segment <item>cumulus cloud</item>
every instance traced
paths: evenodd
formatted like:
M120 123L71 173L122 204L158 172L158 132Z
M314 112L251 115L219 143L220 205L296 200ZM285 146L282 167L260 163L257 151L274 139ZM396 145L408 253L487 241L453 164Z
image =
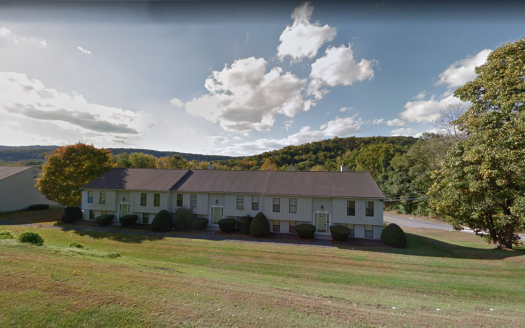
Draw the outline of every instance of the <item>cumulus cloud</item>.
M311 70L310 77L313 79L318 79L331 86L342 85L348 86L358 81L371 80L374 76L373 66L377 63L373 60L362 59L359 63L354 59L351 44L349 44L347 48L344 44L340 47L329 47L326 51L324 56L316 60L311 66Z
M219 143L224 144L229 142L229 139L227 137L223 136L213 136L212 139L214 144L215 144Z
M314 104L311 100L305 100L302 92L308 80L299 78L289 72L283 72L282 68L276 67L267 72L266 68L267 62L262 58L249 58L237 60L230 67L226 66L222 71L214 71L211 77L206 80L205 87L210 93L186 103L186 111L193 115L202 117L211 122L218 122L225 131L248 132L253 130L264 131L268 130L274 125L277 115L281 114L291 118L295 116L297 112L309 110Z
M323 98L326 93L330 92L326 89L321 89L321 88L324 84L324 82L318 79L314 79L310 81L310 82L307 89L307 95L311 96L312 95L314 96L316 100L319 100Z
M23 117L41 121L49 121L66 130L79 130L85 132L107 133L114 134L138 134L145 124L152 124L152 119L149 115L96 104L89 103L80 95L74 92L72 95L59 92L55 89L47 88L38 80L31 80L24 74L9 72L0 72L0 107L7 113L19 117Z
M327 25L322 26L317 22L312 24L310 21L314 8L310 2L306 2L295 9L291 17L294 21L292 26L287 26L280 36L281 43L278 47L278 55L282 61L286 56L290 56L293 61L300 61L304 58L314 58L320 48L325 42L332 41L335 37L338 30Z
M439 75L439 80L435 85L445 84L449 88L456 88L463 85L468 81L472 81L476 78L475 67L479 66L485 63L488 56L492 51L491 49L486 49L481 51L474 56L469 56L461 60L457 61L452 64L444 71Z
M413 128L408 128L400 128L392 130L391 133L392 136L409 136L414 135L415 131Z
M87 55L92 55L92 53L90 51L86 50L79 46L78 45L77 49L84 53L89 54Z
M387 121L387 125L390 126L401 126L405 125L405 122L402 120L396 118L396 119L391 120Z
M177 107L179 107L179 108L184 106L184 103L180 100L176 98L174 98L170 100L170 103Z
M384 119L374 119L372 122L372 124L376 125L381 124L384 122Z
M343 107L338 111L343 112L349 111L354 109L353 108L353 107Z
M289 121L285 121L285 127L287 131L290 129L293 124L294 121L292 120L287 120Z
M233 139L237 141L238 141L242 139L241 137L237 136L233 137Z
M31 44L42 48L47 46L47 44L46 40L42 39L38 39L25 36L16 35L10 30L5 27L1 27L0 30L0 37L1 37L16 45L24 43Z
M452 95L448 96L439 100L436 100L433 94L428 101L423 99L414 101L407 102L404 107L406 109L399 115L403 118L411 122L431 122L438 118L441 111L445 110L448 105L463 103Z

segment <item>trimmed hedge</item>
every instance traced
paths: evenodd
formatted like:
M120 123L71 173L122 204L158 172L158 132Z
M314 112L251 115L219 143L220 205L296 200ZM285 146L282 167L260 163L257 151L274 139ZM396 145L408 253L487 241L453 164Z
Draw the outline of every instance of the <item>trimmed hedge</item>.
M233 218L225 218L227 219L222 219L218 221L218 223L219 227L222 232L229 232L234 230L237 223L237 220Z
M28 208L28 210L33 211L41 210L45 210L49 209L49 204L33 204L35 205L30 205Z
M394 223L390 223L387 227L383 229L381 237L382 241L389 245L400 248L406 247L407 242L405 233L398 225Z
M196 218L191 221L191 226L192 230L205 230L208 224L208 219L206 218Z
M44 239L37 233L29 231L26 231L19 235L18 240L19 242L26 243L30 243L38 246L42 246L44 243Z
M330 231L333 239L337 241L341 241L342 242L347 240L351 231L348 227L344 226L334 225L335 226L330 226Z
M155 217L152 222L151 227L152 231L163 232L172 231L174 226L173 224L173 220L171 214L166 210L161 210Z
M250 232L250 227L253 219L254 218L249 215L244 216L239 219L239 227L240 231L238 231L242 234L249 234Z
M138 215L126 215L119 218L119 221L122 226L129 227L133 226L137 221L138 217Z
M190 230L191 228L191 223L194 218L195 218L195 214L192 208L185 207L181 207L176 210L175 214L174 225L175 230L180 231L186 230Z
M62 221L66 223L71 223L77 220L82 219L82 210L78 207L67 207L64 209L64 213L62 216Z
M300 238L305 239L312 239L314 236L315 230L316 230L314 225L310 224L300 224L296 226L296 232Z
M259 212L253 219L250 225L250 234L257 237L260 236L264 236L270 234L270 226L268 221L265 215L261 212Z
M114 218L114 215L110 214L106 215L102 215L95 218L95 222L99 225L102 226L107 226L111 224Z

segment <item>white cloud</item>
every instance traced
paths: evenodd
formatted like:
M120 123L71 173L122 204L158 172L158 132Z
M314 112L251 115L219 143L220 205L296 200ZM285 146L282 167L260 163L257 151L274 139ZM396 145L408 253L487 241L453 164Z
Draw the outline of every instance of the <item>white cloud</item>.
M310 82L307 89L307 95L311 96L312 95L314 96L316 100L319 100L323 98L326 93L330 92L326 89L321 89L322 85L323 87L324 82L318 79L314 79L310 81Z
M179 107L179 108L184 106L184 103L180 100L176 98L174 98L170 100L170 103L177 107Z
M243 138L240 138L242 137L236 136L232 138L235 139L233 140L239 141Z
M448 105L462 103L459 99L455 98L452 94L440 100L436 100L434 95L428 100L420 100L408 102L405 105L405 110L399 114L402 118L411 122L431 122L438 118L441 111L445 110Z
M227 137L221 136L213 136L212 139L214 144L219 143L224 144L229 142L229 139Z
M86 50L79 46L78 45L77 49L84 53L91 55L93 54L89 51L87 50Z
M343 112L349 111L354 109L353 108L353 107L343 107L338 111Z
M415 131L413 128L408 128L400 128L392 130L391 133L392 136L409 136L414 135Z
M214 71L211 77L206 80L205 85L210 93L186 103L186 111L193 115L202 117L211 122L218 122L225 131L246 132L254 130L263 131L269 130L274 124L277 115L281 114L291 118L298 112L302 110L307 111L315 104L310 100L304 100L302 92L307 83L307 79L301 79L289 72L284 72L279 66L266 73L266 61L262 58L249 58L237 60L230 67L226 66L222 71Z
M405 125L405 122L402 120L396 118L396 119L391 120L387 121L387 125L390 126L401 126Z
M293 124L294 121L292 120L287 120L289 121L285 121L285 127L287 131L290 129Z
M481 51L474 56L469 56L461 60L455 62L439 75L439 80L435 85L446 84L448 88L456 88L463 85L468 81L472 81L476 78L475 67L479 66L485 63L488 56L492 51L491 49L486 49Z
M290 56L295 61L300 61L304 58L314 58L320 48L325 42L332 41L335 37L338 30L327 25L322 26L316 21L313 25L310 21L314 8L310 2L306 2L296 8L291 16L294 21L293 26L287 26L280 36L281 43L278 47L278 55L282 61L286 56Z
M340 47L330 47L325 51L325 56L318 59L311 65L312 69L310 75L311 79L318 79L331 86L342 85L348 86L357 81L371 80L374 76L373 66L376 64L376 61L363 59L358 63L353 57L353 52L350 43L346 48L344 44Z
M426 95L426 91L424 91L419 93L415 96L411 98L413 99L418 100L420 100L424 99Z
M379 125L377 124L382 124L384 121L384 119L374 119L372 123L372 124Z
M24 43L35 45L42 48L47 46L47 44L46 40L42 39L38 39L24 36L20 36L15 34L10 30L4 27L0 27L0 37L4 38L10 42L16 45Z

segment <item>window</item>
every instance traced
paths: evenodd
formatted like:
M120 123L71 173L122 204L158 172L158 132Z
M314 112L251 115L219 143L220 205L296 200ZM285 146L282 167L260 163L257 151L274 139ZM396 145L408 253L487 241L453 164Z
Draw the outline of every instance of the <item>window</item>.
M95 216L95 214L93 210L89 210L89 220L94 220Z
M143 213L143 222L141 223L145 224L148 224L149 222L149 213Z
M191 194L190 197L190 208L196 208L197 199L197 195L195 194Z
M273 232L280 232L280 221L278 220L273 220Z
M296 231L296 221L290 221L289 224L289 232L291 233L295 233Z
M355 201L347 201L347 215L350 216L355 216Z
M350 232L349 236L352 237L354 236L354 232L355 228L354 224L347 224L347 226L350 230Z
M177 205L175 206L179 207L182 207L183 205L183 194L177 194Z
M273 212L280 212L280 198L273 198Z
M242 196L237 196L237 208L238 210L242 210L243 208L243 201L244 197Z
M88 191L88 203L93 203L93 191Z
M101 215L107 215L107 211L101 211Z
M155 207L159 207L160 205L160 194L154 194L154 205Z
M365 238L372 238L373 236L373 226L371 225L365 225Z
M259 197L257 196L252 196L252 210L259 210Z
M101 204L105 204L106 196L106 192L100 192L100 196L99 203Z
M141 197L140 204L142 206L146 206L147 202L147 194L145 193L141 193Z
M374 202L372 201L366 201L366 216L374 216Z
M297 213L297 199L295 198L290 198L289 201L289 213Z

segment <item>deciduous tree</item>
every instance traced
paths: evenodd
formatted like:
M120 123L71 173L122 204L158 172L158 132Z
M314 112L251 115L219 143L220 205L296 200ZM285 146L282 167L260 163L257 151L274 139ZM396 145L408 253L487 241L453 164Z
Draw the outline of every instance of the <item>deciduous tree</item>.
M279 170L279 166L272 157L268 157L265 161L261 167L261 170Z

